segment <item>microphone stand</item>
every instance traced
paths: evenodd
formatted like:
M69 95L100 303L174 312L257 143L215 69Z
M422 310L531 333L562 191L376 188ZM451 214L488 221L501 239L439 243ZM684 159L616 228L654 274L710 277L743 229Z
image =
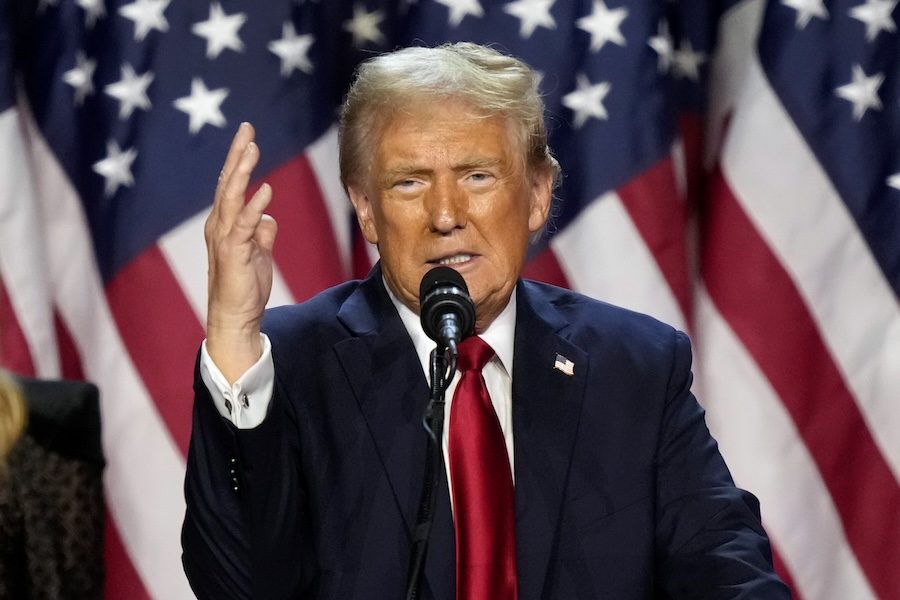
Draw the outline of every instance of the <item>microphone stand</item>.
M444 421L445 392L456 371L457 350L455 342L451 341L445 352L440 351L440 344L430 354L430 397L423 419L423 424L427 435L425 469L417 519L413 534L410 561L407 579L406 600L415 600L419 598L422 572L431 528L433 520L436 497L435 493L443 467L442 436Z

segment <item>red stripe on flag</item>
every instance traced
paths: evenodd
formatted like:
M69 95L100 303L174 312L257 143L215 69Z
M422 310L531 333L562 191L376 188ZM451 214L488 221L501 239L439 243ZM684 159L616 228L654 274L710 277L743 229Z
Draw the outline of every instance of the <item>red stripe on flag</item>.
M691 285L688 267L686 239L688 215L686 202L679 197L671 158L665 158L616 190L627 212L656 261L682 312L688 319L691 314Z
M686 185L686 195L689 203L694 202L702 196L707 174L703 165L703 154L708 145L704 143L704 127L702 115L691 113L682 113L678 119L678 129L680 133L683 150ZM720 147L720 140L711 140L718 144L716 148Z
M80 357L70 332L63 321L59 313L54 311L54 322L62 375L63 379L81 380L85 380Z
M712 181L712 198L702 233L701 269L710 296L780 397L817 465L841 517L848 540L874 590L881 598L893 597L900 588L900 571L895 562L900 553L900 489L890 469L875 443L855 402L832 359L804 302L789 275L761 237L733 195L721 173L716 173Z
M778 575L791 591L792 600L803 600L801 595L799 594L797 586L794 583L790 572L773 543L772 546L773 561L775 570Z
M524 277L540 281L565 288L571 288L568 280L559 263L553 250L549 246L531 259L526 265L523 274Z
M152 600L143 584L122 542L111 514L107 509L104 533L104 560L106 571L104 598L108 600ZM167 576L162 573L158 576Z
M274 250L274 259L290 290L298 302L308 299L320 291L344 281L346 276L341 267L340 255L329 215L315 175L304 154L299 156L270 172L252 187L253 194L265 180L272 186L274 196L268 211L278 222L279 233Z
M27 341L21 328L2 280L0 278L0 366L12 372L28 376L34 376L36 372Z
M152 246L133 260L108 283L106 291L110 306L121 337L171 436L186 456L191 424L193 367L199 347L205 334L159 248Z

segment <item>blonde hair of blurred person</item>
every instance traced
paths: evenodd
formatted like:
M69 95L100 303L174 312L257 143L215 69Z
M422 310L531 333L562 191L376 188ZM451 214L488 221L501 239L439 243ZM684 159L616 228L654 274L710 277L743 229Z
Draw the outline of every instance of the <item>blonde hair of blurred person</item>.
M5 472L7 456L25 429L27 418L27 413L24 401L18 388L12 378L4 371L0 370L0 476Z

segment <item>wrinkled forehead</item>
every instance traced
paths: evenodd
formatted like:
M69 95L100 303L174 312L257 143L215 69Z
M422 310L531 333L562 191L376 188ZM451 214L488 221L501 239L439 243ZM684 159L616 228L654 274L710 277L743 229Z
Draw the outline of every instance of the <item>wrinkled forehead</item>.
M385 103L375 108L367 121L369 125L367 134L368 158L367 170L371 168L372 162L381 151L398 151L397 146L393 143L397 134L403 134L406 141L417 137L430 140L437 144L455 139L462 135L480 134L482 129L490 130L494 135L493 142L504 145L509 156L514 157L524 165L527 161L526 150L522 135L514 120L506 114L484 110L465 97L435 94L420 94L410 97L398 97L395 102Z

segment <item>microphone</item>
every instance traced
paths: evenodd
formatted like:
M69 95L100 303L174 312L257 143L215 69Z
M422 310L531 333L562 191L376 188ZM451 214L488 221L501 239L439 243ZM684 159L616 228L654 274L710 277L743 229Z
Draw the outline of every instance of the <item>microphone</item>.
M407 580L405 600L418 600L421 577L435 510L436 491L443 466L441 445L444 417L444 393L456 370L457 355L457 344L474 332L475 307L463 277L454 269L444 266L431 268L424 276L420 284L420 319L424 332L438 344L430 355L430 398L422 421L428 438L424 473L416 525L414 529Z
M427 272L420 283L420 318L423 329L430 338L450 350L455 358L457 344L474 333L475 315L475 306L468 293L468 289L462 276L454 269L444 266L438 266Z

